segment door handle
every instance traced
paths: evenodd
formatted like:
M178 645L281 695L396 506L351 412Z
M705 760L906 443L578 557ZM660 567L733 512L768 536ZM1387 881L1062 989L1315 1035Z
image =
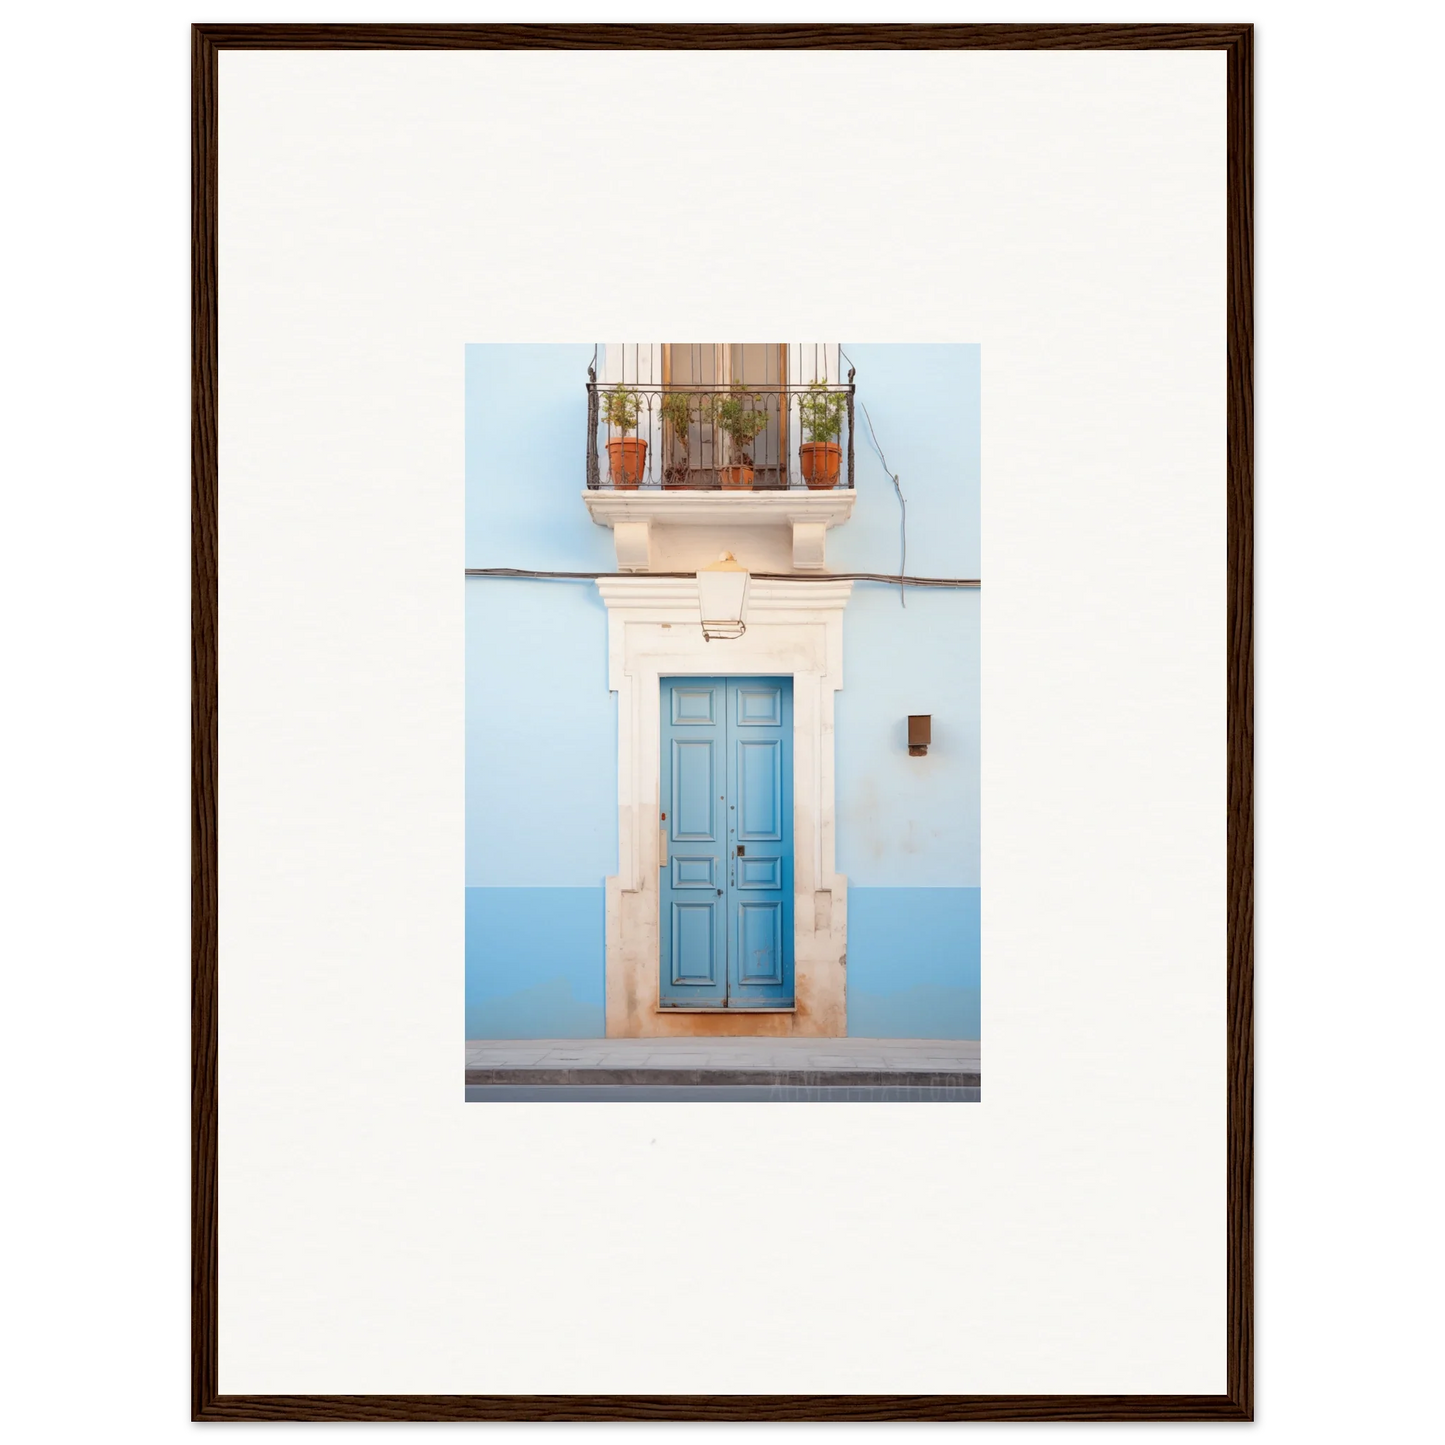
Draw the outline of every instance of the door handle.
M740 857L745 856L745 846L740 845L735 848L735 856Z

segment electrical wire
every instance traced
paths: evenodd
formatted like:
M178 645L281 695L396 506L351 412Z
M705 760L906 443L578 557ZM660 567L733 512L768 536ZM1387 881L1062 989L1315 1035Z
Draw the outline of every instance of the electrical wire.
M897 579L900 590L900 604L906 609L906 597L904 593L904 587L906 575L906 505L898 475L891 471L878 441L865 403L860 403L868 429L870 439L886 474L890 476L900 505L900 571Z
M899 476L889 468L875 432L865 403L860 402L867 426L870 440L884 470L892 481L900 507L900 570L897 579L900 590L900 605L906 609L905 582L912 581L906 575L906 502L902 492ZM839 351L841 359L847 361L850 368L850 378L857 368L840 344Z
M812 575L793 573L771 573L753 572L751 577L765 581L868 581L894 585L902 581L913 586L972 590L981 588L981 579L919 577L877 573L824 573ZM639 573L560 571L511 568L466 568L465 576L533 580L586 580L619 579L640 576L655 578L692 578L697 573L676 571Z

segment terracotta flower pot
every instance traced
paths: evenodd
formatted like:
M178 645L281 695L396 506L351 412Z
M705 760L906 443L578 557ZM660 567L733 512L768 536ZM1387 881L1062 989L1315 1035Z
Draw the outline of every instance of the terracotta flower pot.
M751 490L755 474L753 467L743 464L721 467L719 471L722 488L728 490Z
M810 489L817 490L833 489L838 479L841 461L841 446L836 442L807 442L800 445L800 465L803 477Z
M610 475L614 489L636 489L645 469L645 461L648 444L646 440L633 437L621 437L608 440L606 444Z

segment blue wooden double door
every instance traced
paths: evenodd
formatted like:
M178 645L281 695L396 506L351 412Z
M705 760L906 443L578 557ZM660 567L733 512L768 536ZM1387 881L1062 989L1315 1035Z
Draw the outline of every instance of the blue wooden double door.
M794 1003L793 888L792 678L788 677L690 678L661 679L660 1003L663 1008L790 1008Z

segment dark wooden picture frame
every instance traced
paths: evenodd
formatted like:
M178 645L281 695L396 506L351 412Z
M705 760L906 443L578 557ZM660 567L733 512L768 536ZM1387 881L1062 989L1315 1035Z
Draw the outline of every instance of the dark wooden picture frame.
M192 1414L194 1420L1248 1420L1253 1418L1252 47L1251 25L198 25L192 28ZM737 49L1221 50L1227 56L1227 1393L1200 1395L222 1395L218 1393L217 815L218 486L218 54L224 49Z

